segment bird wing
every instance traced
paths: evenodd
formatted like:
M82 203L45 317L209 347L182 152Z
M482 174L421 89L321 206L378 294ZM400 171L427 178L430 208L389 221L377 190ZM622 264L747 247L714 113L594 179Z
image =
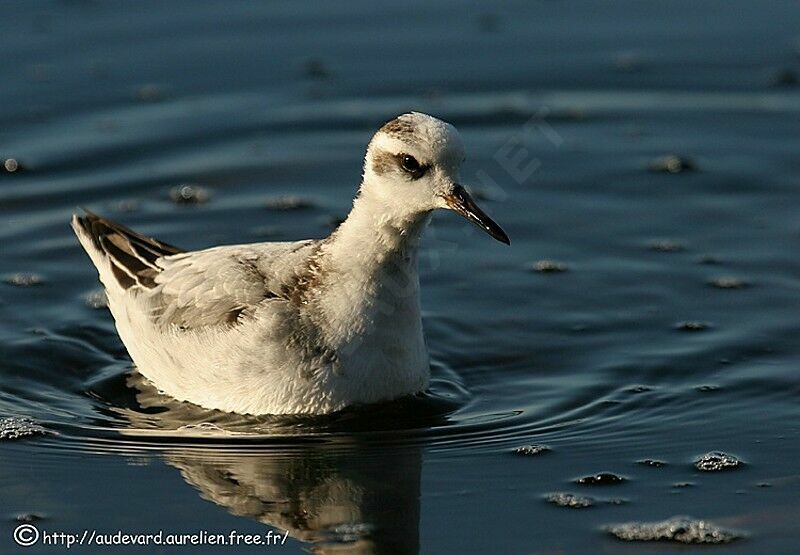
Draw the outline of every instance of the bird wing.
M290 301L298 286L303 284L321 242L317 240L225 246L189 252L140 234L122 225L87 211L86 216L73 218L73 224L82 242L102 274L106 261L114 281L123 290L142 302L154 324L166 328L193 329L212 326L234 326L242 322L264 301Z
M294 243L266 243L219 247L165 257L156 262L163 269L154 279L155 287L143 293L143 297L150 309L153 321L164 327L175 326L185 329L212 326L232 326L243 322L259 306L266 301L290 301L293 287L315 248L316 241L302 241Z
M161 270L157 264L157 260L163 257L184 252L182 249L140 234L116 222L99 216L84 208L86 213L84 217L74 216L72 225L82 244L100 271L98 255L107 262L115 281L125 290L135 287L150 288L154 286L154 278Z

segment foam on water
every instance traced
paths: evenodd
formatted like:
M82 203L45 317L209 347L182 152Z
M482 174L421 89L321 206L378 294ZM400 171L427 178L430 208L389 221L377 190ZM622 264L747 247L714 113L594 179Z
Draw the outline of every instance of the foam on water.
M533 445L526 445L514 448L512 452L513 454L521 456L538 456L546 453L551 450L548 446L535 444Z
M18 417L2 417L0 420L0 440L15 440L42 435L48 433L44 428L26 418Z
M572 508L587 508L593 506L596 502L594 498L570 493L564 493L560 492L547 495L546 500L550 503L563 507Z
M714 451L705 454L697 458L694 463L695 468L701 471L708 472L712 472L733 470L738 468L744 464L737 457L718 451Z
M743 538L742 533L720 527L708 521L695 519L690 517L676 516L664 521L652 522L632 522L608 527L609 532L617 538L627 541L658 542L662 541L689 544L726 544Z

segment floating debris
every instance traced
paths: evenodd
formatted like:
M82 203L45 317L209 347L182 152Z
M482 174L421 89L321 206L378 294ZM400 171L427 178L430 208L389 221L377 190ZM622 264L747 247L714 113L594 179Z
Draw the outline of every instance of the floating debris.
M90 308L95 309L101 309L107 307L107 298L106 293L104 289L98 289L90 292L84 296L84 301L86 305Z
M707 322L699 321L686 321L677 323L674 328L680 331L693 332L703 331L711 328L711 324Z
M7 158L4 162L3 166L4 170L8 173L19 173L25 169L23 165L15 158Z
M608 531L619 539L627 541L663 541L687 544L725 544L744 537L741 533L719 527L710 522L683 516L676 516L664 521L654 522L631 522L609 527Z
M558 492L556 493L548 494L545 498L547 502L563 507L572 508L587 508L593 506L595 503L595 498L569 493Z
M659 240L651 243L650 242L649 249L657 252L670 253L679 252L685 250L685 246L681 243L675 241L669 240Z
M22 287L26 287L37 286L43 284L45 280L41 275L33 273L15 273L4 278L5 283L15 286Z
M694 487L696 483L690 482L677 482L671 485L671 487L676 488L687 488Z
M0 440L15 440L38 435L43 435L47 433L45 429L26 418L16 417L4 417L0 419Z
M265 203L266 208L273 210L287 211L294 210L300 210L313 208L315 204L310 199L295 195L281 195L268 199Z
M649 168L650 172L663 173L669 173L673 174L694 171L698 170L696 164L688 158L680 157L676 155L669 155L657 159L650 163Z
M709 280L709 285L721 289L743 289L749 286L749 283L744 280L735 277L727 276L720 277Z
M705 454L696 459L694 465L698 470L706 472L723 471L734 470L743 464L739 459L732 455L717 451L713 451Z
M536 444L526 445L514 448L512 451L513 454L523 456L535 456L543 454L552 450L547 445Z
M169 195L171 200L178 204L201 204L206 202L210 199L210 194L208 190L198 185L184 184L171 188Z
M613 485L620 484L626 481L626 478L609 472L605 472L583 477L576 480L576 483L583 485Z
M568 266L562 262L548 259L544 259L536 262L531 265L531 270L540 273L556 273L568 271Z
M656 468L660 468L666 466L667 462L655 459L646 458L648 459L642 459L637 461L637 464Z

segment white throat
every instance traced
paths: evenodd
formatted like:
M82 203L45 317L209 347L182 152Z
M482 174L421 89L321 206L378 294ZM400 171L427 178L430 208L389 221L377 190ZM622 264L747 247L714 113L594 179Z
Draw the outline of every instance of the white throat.
M430 220L432 211L413 211L382 198L371 190L369 186L362 185L361 191L354 201L352 210L347 218L333 234L329 247L331 255L340 259L345 258L354 262L358 261L366 266L384 263L395 257L415 259L421 236Z

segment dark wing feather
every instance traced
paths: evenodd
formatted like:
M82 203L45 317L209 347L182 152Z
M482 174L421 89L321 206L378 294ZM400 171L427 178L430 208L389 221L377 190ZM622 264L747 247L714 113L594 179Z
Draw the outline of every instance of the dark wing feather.
M73 225L81 238L85 236L94 248L108 261L113 278L122 288L137 297L139 304L155 324L164 328L194 329L217 326L232 327L245 321L265 302L283 302L302 303L309 288L315 284L318 265L316 258L322 242L313 240L295 242L224 246L189 252L137 233L120 224L86 211L83 217L74 216Z
M123 290L138 285L151 290L155 286L155 277L163 270L155 263L159 258L184 252L183 250L168 244L140 234L118 223L99 216L84 208L86 216L76 218L82 228L91 238L94 245L107 256L111 264L113 273Z

